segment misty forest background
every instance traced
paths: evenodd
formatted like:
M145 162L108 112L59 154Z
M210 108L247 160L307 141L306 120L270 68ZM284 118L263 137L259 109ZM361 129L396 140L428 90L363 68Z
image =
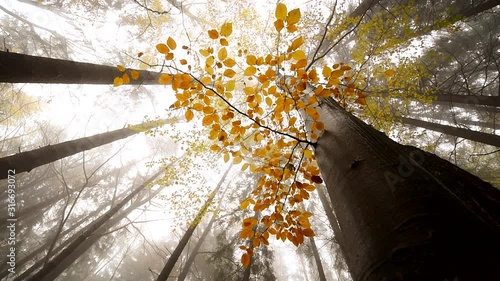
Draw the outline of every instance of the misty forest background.
M169 86L140 84L114 87L113 82L99 83L84 80L79 83L11 83L3 79L0 88L0 158L64 142L118 130L116 140L63 158L16 175L17 224L16 229L16 275L6 271L8 245L7 220L7 180L1 180L0 245L1 279L14 280L156 280L166 264L172 264L168 280L352 280L334 231L336 224L327 190L321 184L300 207L314 214L310 219L315 236L307 238L299 247L270 238L268 246L258 248L246 269L241 263L241 221L249 215L261 220L261 214L250 209L242 210L241 203L257 185L260 176L238 161L224 161L224 153L210 149L215 142L207 138L209 131L196 119L187 124L185 110L170 107L177 99ZM283 1L289 8L300 8L302 14L297 33L303 37L306 54L318 69L341 62L353 68L353 79L366 96L346 107L351 113L399 143L414 146L437 155L499 188L500 177L500 11L497 1L430 0L426 1L392 0L311 0L307 1ZM211 46L206 30L217 29L228 20L233 22L231 41L240 52L269 53L279 45L273 24L276 4L265 1L87 0L2 0L0 6L0 57L8 52L110 66L118 65L157 73L164 70L155 46L169 37L176 38L178 47L189 46L186 58L194 65L201 63L199 50ZM11 70L2 63L0 72L3 76ZM35 274L44 269L45 279L35 279ZM131 129L127 125L141 125Z

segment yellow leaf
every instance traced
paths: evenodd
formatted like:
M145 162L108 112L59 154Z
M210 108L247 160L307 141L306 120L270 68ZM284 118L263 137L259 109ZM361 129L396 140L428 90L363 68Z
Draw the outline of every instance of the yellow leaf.
M201 79L201 83L205 85L211 84L212 80L211 77L206 76Z
M297 118L296 117L292 117L291 119L290 117L289 124L290 127L294 126L294 125L297 120Z
M304 59L300 59L296 64L296 68L299 69L297 68L302 68L307 66L307 60L305 57Z
M208 34L211 39L217 39L219 36L218 32L215 30L210 30L209 29Z
M115 87L119 86L123 84L123 79L120 77L115 77L113 84Z
M233 160L233 164L238 164L242 162L242 158L238 156L236 157L234 157Z
M230 69L226 69L223 74L225 74L223 75L230 78L235 77L233 76L237 73L234 70Z
M188 109L185 114L185 117L188 122L193 119L194 115L193 111Z
M122 72L123 72L127 69L125 67L121 65L117 65L117 68Z
M209 126L214 121L214 117L211 115L206 115L202 120L202 124L205 126Z
M249 266L250 262L250 256L246 253L242 255L241 262L246 269Z
M283 20L276 20L274 23L274 25L277 31L279 32L283 29L284 25L284 24Z
M158 83L164 85L169 84L172 80L172 75L168 74L162 74L158 79Z
M293 58L298 61L304 59L308 58L307 57L305 54L305 52L301 50L298 50L294 52L293 51L292 56Z
M220 40L220 44L223 46L228 46L228 42L225 38L221 38Z
M328 79L330 76L332 72L332 69L325 65L323 69L323 72L322 73L325 79Z
M222 36L229 37L232 32L232 23L228 22L227 22L222 25L220 35Z
M168 37L167 42L168 47L172 50L176 49L176 44L175 40L170 37Z
M160 53L165 54L169 53L169 49L166 44L161 43L156 45L156 48Z
M179 62L182 64L180 65L186 65L187 64L187 60L183 59L182 58Z
M140 74L137 70L131 70L131 74L130 72L132 79L137 80L139 78Z
M249 66L249 68L248 66L244 72L244 75L247 76L251 76L255 74L257 70L254 66Z
M225 62L223 62L225 66L230 67L234 66L236 63L234 59L230 58L227 59L223 61Z
M220 61L221 61L225 60L227 56L227 52L226 47L225 49L224 47L220 49L218 53L218 57Z
M292 25L298 23L301 17L300 9L292 9L288 14L287 18L286 18L288 25Z
M201 54L205 57L209 56L209 54L210 54L208 50L204 49L200 49L199 53L200 51L200 55Z
M292 41L292 43L290 47L289 48L288 52L293 51L300 47L303 43L304 41L302 36L299 37Z
M224 155L224 162L228 162L230 157L229 155L230 154L226 152Z
M249 206L250 202L247 200L245 200L241 202L240 207L242 210L248 209L246 208Z
M287 9L286 5L282 3L278 3L276 8L275 15L278 20L280 20L285 21L287 17Z
M123 84L128 84L130 83L130 79L128 75L129 74L124 73L126 74L123 74L122 78L123 82Z
M168 55L167 53L165 57L166 59L167 60L172 60L174 58L174 54L172 53L168 53Z
M305 157L310 159L310 157L311 159L313 154L311 150L306 150L305 149L304 154Z
M235 87L235 81L233 80L231 80L227 82L225 87L226 89L226 91L233 91Z
M246 59L247 64L250 65L254 65L256 63L257 59L254 55L248 55Z
M393 76L395 73L395 71L391 69L388 70L387 69L384 73L386 74L385 75L389 76Z
M250 164L246 163L242 165L241 171L245 171L249 166L249 165Z
M202 111L204 107L201 103L196 103L192 105L192 108L197 111Z
M268 106L272 106L272 99L270 97L266 97L265 101Z

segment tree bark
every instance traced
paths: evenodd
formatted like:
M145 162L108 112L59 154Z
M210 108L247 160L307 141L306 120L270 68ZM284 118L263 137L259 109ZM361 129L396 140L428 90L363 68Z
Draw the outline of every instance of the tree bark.
M167 120L160 120L158 121L152 121L108 132L65 142L54 145L49 145L42 148L16 154L8 157L0 158L0 170L1 172L0 179L6 179L8 174L7 170L15 170L16 175L24 172L28 172L35 168L72 155L84 151L106 144L111 143L117 140L126 138L140 132L144 129L151 129L163 125Z
M67 84L105 84L112 85L115 77L121 76L125 73L128 73L131 85L145 85L158 84L158 77L162 74L143 70L137 70L139 73L139 79L133 80L130 74L130 69L123 73L115 66L110 66L79 62L41 57L0 51L0 82L13 83L44 83Z
M411 281L415 280L442 281L446 279L495 281L500 275L500 191L489 184L448 162L421 150L400 145L344 110L332 99L323 100L317 108L326 129L315 146L315 155L329 193L343 237L350 237L342 241L342 249L354 281L400 280Z
M498 147L500 147L500 136L476 131L444 125L434 123L421 120L408 118L404 117L397 117L402 123L427 129L466 139L486 144Z
M161 175L165 171L161 169L113 207L93 222L91 227L90 227L83 232L69 245L56 256L49 261L43 268L30 278L29 277L28 281L47 280L45 281L54 280L86 250L79 246L88 241L94 241L87 247L89 247L101 237L95 234L98 229L106 223L109 222L113 215L119 212L119 210L141 191L151 182ZM21 276L15 280L23 280ZM113 220L116 223L120 220Z
M177 246L169 258L167 262L156 280L159 281L166 281L168 278L183 250L187 244L195 229L206 213L208 208L212 202L215 196L218 192L231 168L231 165L223 175L214 191L210 195L205 203L202 207L193 221L190 225L185 233L179 242Z
M320 281L326 281L326 278L321 261L321 259L316 245L315 241L313 237L310 237L309 239L317 267L318 272Z

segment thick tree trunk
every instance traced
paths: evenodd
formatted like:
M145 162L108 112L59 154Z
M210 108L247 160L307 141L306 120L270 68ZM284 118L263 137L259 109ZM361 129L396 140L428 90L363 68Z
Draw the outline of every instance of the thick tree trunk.
M159 281L166 281L168 278L175 265L183 250L187 244L195 229L206 213L208 208L212 202L215 196L220 189L225 179L231 168L231 165L223 175L214 191L212 192L207 200L198 213L194 220L190 225L185 233L179 242L177 246L169 258L167 262L156 280Z
M143 85L158 84L158 78L161 73L156 73L143 70L137 70L139 73L139 79L135 80L131 78L130 69L123 73L115 66L102 65L41 57L0 51L0 82L13 83L43 83L66 84L104 84L113 85L114 78L120 76L127 72L130 79L130 84L135 85Z
M184 281L188 274L191 266L194 262L197 255L205 239L208 235L210 231L212 228L213 224L216 220L216 215L213 215L209 223L205 228L201 236L198 240L190 255L185 264L181 272L178 277L178 281Z
M0 179L6 179L8 174L7 170L15 170L15 173L18 174L31 171L32 169L75 154L84 151L92 149L105 144L111 143L117 140L126 138L142 131L142 130L154 128L163 125L167 120L160 120L158 121L153 121L140 124L92 136L64 142L54 145L50 145L30 151L20 153L2 158L0 158L0 170L1 172Z
M88 247L89 247L101 237L95 233L102 226L110 221L111 218L125 205L129 202L150 183L162 174L165 170L161 169L152 176L108 211L93 222L91 227L82 232L75 240L57 255L48 262L43 268L30 278L28 280L32 281L39 280L54 280L86 250L81 245L90 241L92 241ZM15 280L24 280L21 275ZM120 222L118 220L112 219L114 223Z
M342 109L333 99L324 100L317 108L326 129L315 146L315 155L329 193L342 234L349 238L342 241L342 249L354 281L402 280L408 281L417 280L435 281L452 280L476 280L491 281L498 280L500 272L500 191L489 184L444 160L415 148L402 146Z
M397 117L402 123L427 129L439 132L453 136L459 137L482 143L498 147L500 147L500 135L494 135L476 131L444 125L434 123L421 120L408 118L404 117Z
M309 239L317 267L318 272L320 281L326 281L326 278L321 261L321 259L316 245L315 241L313 237L310 237Z

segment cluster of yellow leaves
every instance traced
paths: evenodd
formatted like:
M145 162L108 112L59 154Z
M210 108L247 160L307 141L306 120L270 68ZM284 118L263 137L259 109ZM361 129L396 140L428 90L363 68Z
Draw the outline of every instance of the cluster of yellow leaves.
M140 74L137 70L129 70L129 73L127 73L127 69L123 66L122 65L118 65L117 67L119 71L120 71L124 73L120 76L114 78L113 85L116 87L122 85L131 83L130 82L130 77L135 80L136 80L139 78Z
M211 150L222 153L224 161L242 165L241 169L262 175L258 181L258 185L241 204L242 209L250 209L263 214L262 219L248 218L243 221L240 237L251 241L251 247L241 246L244 251L241 262L248 267L254 248L267 244L269 236L274 235L277 239L288 240L297 246L304 242L304 237L313 237L314 233L309 222L310 213L299 210L297 203L307 200L315 189L315 185L322 182L311 146L326 128L317 109L322 98L334 97L342 103L353 102L363 105L366 97L351 82L351 68L343 63L323 67L320 74L316 68L307 69L308 59L302 47L304 40L299 36L290 41L286 51L275 54L256 55L244 50L233 51L227 48L232 30L232 23L224 23L219 30L208 30L208 37L218 43L199 51L205 73L200 77L194 77L173 66L166 66L176 74L162 74L158 80L160 84L170 84L175 93L176 100L171 107L185 110L185 119L190 122L197 116L207 130ZM301 16L299 8L290 11L281 3L277 5L275 27L279 33L286 25L288 34L295 32ZM157 51L165 56L165 60L175 63L172 50L176 48L176 42L169 37L166 44L161 43L156 46ZM184 60L177 60L182 65L189 63ZM316 89L307 86L321 84Z

